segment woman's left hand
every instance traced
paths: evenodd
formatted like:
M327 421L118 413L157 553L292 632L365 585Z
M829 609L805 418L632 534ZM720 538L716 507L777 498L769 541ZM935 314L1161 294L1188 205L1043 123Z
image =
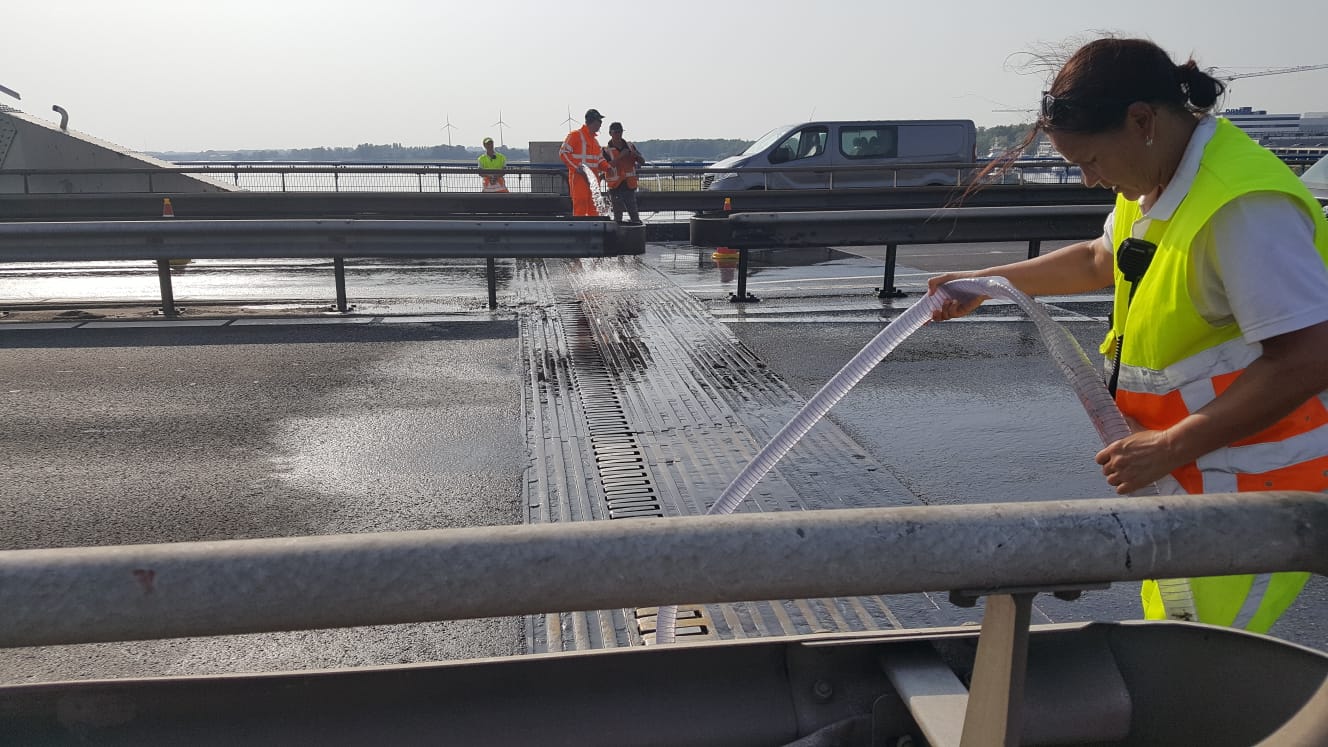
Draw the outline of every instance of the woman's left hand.
M1127 494L1140 489L1168 474L1180 465L1173 453L1172 444L1166 431L1140 430L1137 423L1130 421L1133 434L1112 443L1097 453L1095 461L1100 465L1108 483L1113 486L1118 494Z

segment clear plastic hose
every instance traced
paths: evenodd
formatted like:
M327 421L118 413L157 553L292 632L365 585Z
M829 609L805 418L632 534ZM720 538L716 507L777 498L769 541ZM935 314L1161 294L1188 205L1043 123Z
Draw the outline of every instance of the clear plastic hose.
M979 296L1008 300L1019 306L1035 324L1057 367L1071 385L1105 445L1130 435L1130 429L1095 368L1074 337L1052 319L1041 304L1017 289L1002 276L954 280L941 286L938 293L925 295L883 329L809 400L722 492L707 514L729 514L737 508L755 486L796 443L850 390L904 340L927 323L947 298L968 299ZM1187 580L1160 581L1164 604L1170 619L1197 619ZM673 643L677 606L659 606L656 623L656 643ZM1134 495L1158 495L1157 486L1149 485Z

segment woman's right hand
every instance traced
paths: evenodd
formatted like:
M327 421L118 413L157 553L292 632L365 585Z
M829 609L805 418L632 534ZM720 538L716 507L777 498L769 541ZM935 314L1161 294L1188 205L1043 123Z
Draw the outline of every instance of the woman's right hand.
M943 321L968 315L990 297L986 296L974 296L961 301L951 297L944 298L940 308L933 312L932 321ZM975 271L946 273L928 278L929 295L937 293L940 286L953 280L970 278L978 276Z

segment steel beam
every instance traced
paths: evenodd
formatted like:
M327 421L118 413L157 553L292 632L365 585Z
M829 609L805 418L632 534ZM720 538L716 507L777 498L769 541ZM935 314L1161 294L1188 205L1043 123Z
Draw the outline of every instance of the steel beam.
M1032 237L1047 240L1091 238L1101 233L1103 221L1112 208L1107 205L1055 205L1032 207L983 207L923 209L737 213L722 217L695 217L691 219L691 243L700 246L721 246L757 248L775 248L1004 241L1027 241Z
M594 257L641 253L644 249L644 233L621 228L608 219L523 220L199 220L162 219L149 221L120 221L0 223L0 262L150 260L186 257L194 259L384 257Z
M204 193L55 194L7 195L0 202L0 221L31 220L108 220L145 219L160 216L162 197L171 197L178 217L191 219L326 218L372 217L417 219L470 216L567 216L572 212L568 196L538 193L491 194L454 192L428 193L382 192L228 192ZM721 211L725 197L730 197L734 211L936 208L959 205L974 207L1084 204L1109 204L1114 196L1108 191L1075 185L993 185L966 196L954 188L936 187L831 190L677 191L641 191L637 197L643 212L678 212Z
M1303 491L1213 495L778 513L245 540L0 552L0 647L26 646L369 625L691 603L1057 586L1125 580L1302 570L1328 574L1328 495Z
M177 215L182 219L354 218L359 217L431 219L442 217L481 216L546 216L571 215L570 198L553 194L525 193L494 194L472 193L334 192L262 192L178 193L159 193L28 195L6 195L0 201L0 221L107 220L149 219L161 215L161 198L170 196Z

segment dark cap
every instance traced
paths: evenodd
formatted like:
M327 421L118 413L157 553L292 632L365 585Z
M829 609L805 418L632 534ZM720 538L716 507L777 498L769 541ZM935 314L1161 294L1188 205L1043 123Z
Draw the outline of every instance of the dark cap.
M609 129L610 132L619 131L623 131L623 126L621 122L614 122L610 124Z
M602 121L604 118L602 114L596 109L591 108L585 113L585 121L589 122L593 120L598 120Z
M495 141L490 137L485 137L482 142L482 144L491 144Z

